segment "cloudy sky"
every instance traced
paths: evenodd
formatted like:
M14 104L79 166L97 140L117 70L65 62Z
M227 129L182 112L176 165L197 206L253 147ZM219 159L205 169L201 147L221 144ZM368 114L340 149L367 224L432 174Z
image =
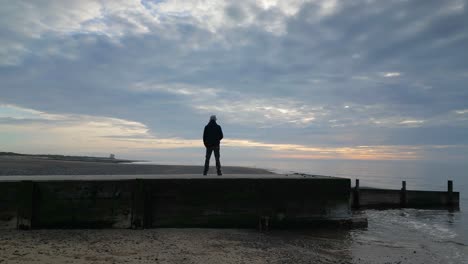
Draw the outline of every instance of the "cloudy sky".
M135 158L178 163L199 163L203 157L202 132L211 114L216 114L225 134L222 146L222 157L232 164L263 159L284 160L292 159L467 160L468 154L468 0L364 0L348 1L330 0L160 1L153 0L73 1L49 0L0 0L0 151L97 155L115 153L118 157Z

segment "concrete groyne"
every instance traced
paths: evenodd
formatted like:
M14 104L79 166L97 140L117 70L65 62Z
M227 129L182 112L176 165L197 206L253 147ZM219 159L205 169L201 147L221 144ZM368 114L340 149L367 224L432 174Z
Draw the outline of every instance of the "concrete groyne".
M351 193L350 180L343 178L302 175L271 175L230 175L207 177L196 175L130 175L108 176L91 175L85 176L9 176L0 178L0 228L17 228L21 229L40 228L146 228L169 227L198 227L271 228L310 226L326 224L352 225L352 214L349 201Z
M459 210L459 201L460 193L453 191L453 182L448 180L447 187L447 191L434 191L412 190L407 190L406 181L402 181L402 186L400 190L372 188L366 188L360 187L359 180L356 180L355 186L351 193L351 202L353 208L373 208L377 209L398 208L409 208L432 209L448 209Z
M449 181L447 191L429 191L407 190L405 181L400 190L392 190L360 187L357 179L355 188L351 188L351 179L324 176L263 174L252 175L238 174L225 175L221 177L182 174L178 175L104 175L4 176L0 178L0 228L14 229L49 228L136 228L181 227L208 227L257 228L261 229L295 227L312 227L326 225L353 227L367 225L366 219L357 219L352 217L352 209L369 208L385 209L390 208L406 208L459 209L459 192L453 192L453 183Z

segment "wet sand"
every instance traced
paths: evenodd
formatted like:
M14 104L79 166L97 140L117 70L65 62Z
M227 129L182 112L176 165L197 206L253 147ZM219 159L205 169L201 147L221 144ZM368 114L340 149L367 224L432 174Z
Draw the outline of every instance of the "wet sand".
M308 244L296 239L287 239L263 234L252 230L206 229L154 229L150 230L37 230L28 232L10 231L0 230L0 263L145 263L268 263L335 263L330 260L336 258L335 254L343 254L340 249L332 250L328 247L335 244L321 241ZM339 263L350 263L345 261Z
M425 252L418 248L403 248L355 243L353 230L317 230L273 231L266 233L261 233L255 230L223 229L160 229L138 230L114 230L34 230L30 231L0 230L0 263L74 263L78 264L91 263L195 263L199 264L222 263L278 263L290 264L313 263L322 264L331 263L342 264L359 263L370 264L376 263L389 264L412 263L440 263L435 259L431 259Z

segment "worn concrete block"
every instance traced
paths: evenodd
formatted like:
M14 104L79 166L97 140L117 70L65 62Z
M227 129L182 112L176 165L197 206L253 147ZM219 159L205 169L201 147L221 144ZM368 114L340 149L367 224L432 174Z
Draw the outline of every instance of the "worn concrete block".
M131 227L134 229L140 229L145 227L146 225L145 221L146 217L146 198L147 194L146 193L145 183L142 179L137 179L132 182L133 189L132 200L132 206Z
M26 230L31 228L33 224L33 217L34 183L31 181L21 181L18 186L17 203L17 228Z
M55 179L35 182L34 185L22 184L21 191L24 195L15 198L21 206L22 226L42 228L123 228L170 227L256 227L260 219L268 219L268 227L274 228L306 226L329 221L345 221L351 217L349 202L350 188L350 179L328 177L284 176L279 175L246 177L242 175L233 175L229 177L202 177L195 175L180 175L176 176L157 176L145 179L98 179L69 180ZM33 186L33 191L29 190Z
M268 218L272 226L281 227L302 222L335 219L345 219L350 217L349 198L350 180L332 178L327 179L245 179L201 180L197 179L183 180L158 180L155 186L152 182L148 184L153 191L151 199L152 209L152 227L173 226L214 226L237 227L256 227L259 218Z
M37 205L34 211L35 227L44 228L51 227L72 228L70 227L93 228L130 228L132 202L131 197L132 190L127 181L56 181L52 182L38 182L36 186L37 192Z
M18 220L17 221L18 206L17 202L18 186L19 184L16 182L7 182L0 184L0 229L13 229L17 228Z

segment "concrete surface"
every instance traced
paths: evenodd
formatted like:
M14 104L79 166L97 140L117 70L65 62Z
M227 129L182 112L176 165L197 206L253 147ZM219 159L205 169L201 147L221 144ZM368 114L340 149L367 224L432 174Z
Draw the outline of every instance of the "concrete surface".
M7 228L133 228L170 227L257 227L261 218L272 228L311 226L329 223L345 223L351 221L350 199L350 180L342 178L304 175L279 175L271 174L207 176L187 174L183 175L98 175L62 176L58 175L37 177L31 176L4 176L0 182L0 227Z

